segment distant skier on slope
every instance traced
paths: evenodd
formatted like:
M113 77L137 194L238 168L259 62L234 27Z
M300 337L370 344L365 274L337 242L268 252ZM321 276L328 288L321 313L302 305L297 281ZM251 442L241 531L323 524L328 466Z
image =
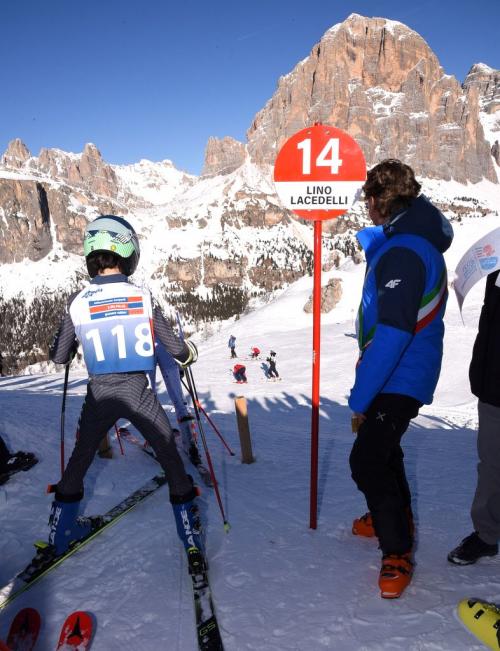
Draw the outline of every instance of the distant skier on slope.
M382 555L379 586L383 598L398 598L411 581L413 570L413 524L410 491L405 473L401 440L412 419L416 417L421 406L432 402L441 367L444 329L443 320L447 297L447 276L443 253L450 245L454 235L451 225L436 207L419 194L421 186L416 180L412 169L398 160L388 159L372 168L363 187L369 214L374 226L361 230L356 236L365 250L368 268L364 280L358 326L359 356L354 384L348 402L353 412L353 421L359 425L350 457L352 477L365 497L370 512L353 522L353 534L378 537Z
M245 366L240 364L236 364L233 368L233 375L237 383L247 383L246 371L246 367Z
M279 373L277 372L276 361L276 355L275 351L271 350L269 355L266 359L269 365L267 376L270 379L274 378L279 380Z
M261 351L260 350L258 347L252 347L250 353L250 358L253 359L258 359L259 356Z
M56 486L51 512L49 540L56 555L64 553L72 542L90 533L91 525L88 520L77 518L84 489L83 480L103 436L119 418L127 418L142 434L151 446L166 474L178 533L186 551L194 549L199 558L203 553L195 486L186 472L176 447L170 424L157 398L148 386L146 374L154 369L154 349L152 331L181 365L186 366L196 361L197 351L194 343L180 341L148 292L130 283L128 278L136 269L140 254L138 238L132 226L120 216L108 215L99 217L85 227L84 252L91 281L90 286L72 295L50 351L50 359L59 364L69 363L78 340L82 345L89 376L86 398L82 410L78 440L62 477Z
M231 354L231 358L236 358L237 356L235 349L236 341L236 337L233 336L235 335L231 335L228 342L228 347L230 348Z

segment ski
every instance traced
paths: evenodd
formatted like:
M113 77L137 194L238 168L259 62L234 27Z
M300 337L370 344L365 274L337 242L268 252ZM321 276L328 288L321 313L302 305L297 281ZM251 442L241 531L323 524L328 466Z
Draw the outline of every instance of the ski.
M90 614L83 611L75 611L67 617L62 627L56 651L85 651L90 648L93 629L93 622Z
M198 646L200 651L224 651L223 645L213 603L212 596L208 579L208 573L206 563L204 559L200 560L200 553L196 550L196 558L194 561L188 557L189 570L192 583L193 596L195 613Z
M11 624L6 642L6 647L11 651L33 651L38 638L41 624L41 618L39 612L33 608L22 608L16 615Z
M36 543L37 554L25 569L21 572L8 584L0 590L0 610L9 604L20 595L92 540L103 531L114 524L138 504L166 483L166 478L163 474L155 476L103 515L91 517L95 525L89 535L73 544L64 554L57 556L53 555L51 546L45 542Z

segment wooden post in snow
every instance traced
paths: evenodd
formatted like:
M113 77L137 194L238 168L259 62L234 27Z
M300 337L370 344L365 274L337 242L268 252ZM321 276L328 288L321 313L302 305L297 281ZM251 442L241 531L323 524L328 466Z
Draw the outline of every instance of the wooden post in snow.
M235 399L235 404L241 451L241 462L248 464L253 463L255 460L253 456L250 431L249 426L247 404L245 397L241 396L237 396Z
M98 450L98 457L103 458L109 459L113 458L113 452L108 432L106 434L101 441Z

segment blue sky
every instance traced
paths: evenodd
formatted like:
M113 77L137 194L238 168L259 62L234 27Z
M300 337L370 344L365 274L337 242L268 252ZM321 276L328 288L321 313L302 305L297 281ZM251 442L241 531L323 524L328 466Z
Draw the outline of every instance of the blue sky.
M41 147L55 147L79 153L86 142L94 142L109 163L130 163L145 158L153 160L171 159L178 168L197 174L201 171L206 142L210 136L231 136L243 141L253 118L275 91L279 76L287 73L306 56L328 28L355 12L367 16L380 16L403 22L422 35L438 57L445 71L462 81L473 63L482 62L500 69L498 34L500 22L500 0L439 0L425 0L409 3L395 0L338 2L334 0L253 0L249 2L207 0L44 0L21 0L3 3L0 27L1 84L0 123L0 151L4 150L11 139L19 136L36 156Z

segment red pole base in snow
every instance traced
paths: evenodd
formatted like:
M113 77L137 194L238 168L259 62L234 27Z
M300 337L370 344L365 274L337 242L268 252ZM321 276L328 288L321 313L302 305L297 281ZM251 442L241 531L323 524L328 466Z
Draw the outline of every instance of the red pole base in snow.
M317 506L318 484L318 459L319 437L319 413L320 391L320 340L321 318L321 277L322 255L322 220L314 220L314 274L313 297L313 348L312 371L312 404L311 427L311 470L310 493L310 529L317 529Z

